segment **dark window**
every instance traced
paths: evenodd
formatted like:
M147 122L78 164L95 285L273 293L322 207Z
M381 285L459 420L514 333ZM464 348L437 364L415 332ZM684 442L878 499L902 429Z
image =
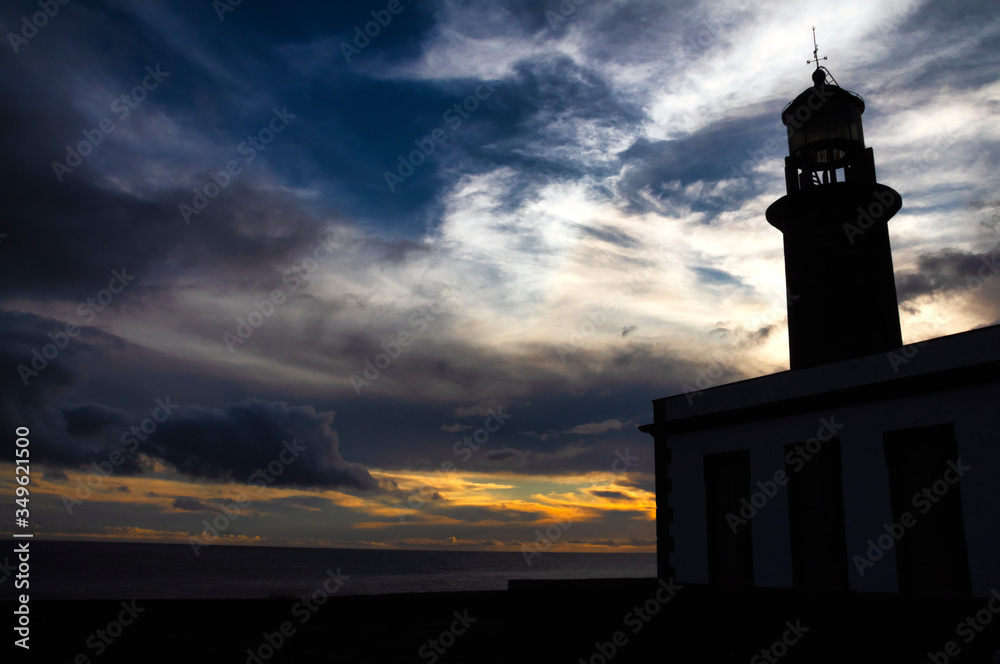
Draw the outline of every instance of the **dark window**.
M749 450L731 452L704 456L704 475L706 491L706 504L708 547L709 583L715 585L753 586L752 521L737 527L735 532L729 515L737 516L741 507L741 499L749 500L750 484Z
M805 443L785 445L786 472L788 476L788 498L793 580L793 587L801 588L848 589L848 574L843 501L840 440L833 439L816 447L817 440L809 445Z
M958 454L953 424L938 425L885 432L884 437L886 462L888 467L893 521L901 525L906 513L915 521L895 544L899 589L901 593L972 594L958 471Z

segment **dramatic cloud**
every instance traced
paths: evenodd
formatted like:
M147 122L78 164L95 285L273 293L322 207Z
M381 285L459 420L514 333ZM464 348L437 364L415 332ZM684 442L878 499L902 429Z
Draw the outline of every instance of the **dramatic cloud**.
M631 500L630 496L623 492L617 491L611 491L593 490L589 492L596 497L605 498L613 500Z
M179 497L174 499L173 506L176 509L188 511L207 511L211 508L196 499Z
M998 245L988 254L973 254L949 248L933 253L918 256L917 271L897 275L897 295L900 302L904 303L921 296L961 289L969 290L982 288L984 281L991 279L1000 271L997 262Z
M346 486L369 490L377 489L377 483L364 467L344 460L340 453L338 436L331 428L335 413L318 413L310 406L290 407L285 404L249 399L221 410L192 407L163 422L162 430L141 449L168 462L185 474L217 480L234 479L271 485Z

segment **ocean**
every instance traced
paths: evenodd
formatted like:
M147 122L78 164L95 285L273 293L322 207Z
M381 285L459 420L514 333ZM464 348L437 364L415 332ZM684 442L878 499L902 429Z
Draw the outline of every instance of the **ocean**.
M520 552L331 549L242 546L213 546L202 548L196 557L188 544L79 542L34 540L31 544L29 591L31 599L247 599L273 596L304 597L313 592L327 577L327 569L348 578L337 592L341 595L368 595L454 591L506 590L509 579L655 578L656 572L655 554L629 553L569 553L547 552L532 558L530 567ZM9 546L0 562L7 577L0 586L0 600L12 600L24 590L15 590L13 580L18 563Z

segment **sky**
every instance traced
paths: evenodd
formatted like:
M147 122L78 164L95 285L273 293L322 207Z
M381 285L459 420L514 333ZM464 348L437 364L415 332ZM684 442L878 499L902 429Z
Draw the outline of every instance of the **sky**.
M349 547L626 552L655 551L655 495L652 440L636 428L652 420L652 399L788 369L782 238L763 215L784 192L782 107L811 84L814 25L824 63L840 85L864 96L866 144L874 149L878 179L903 194L903 209L889 224L904 344L1000 323L1000 279L995 279L1000 224L1000 5L993 1L693 2L622 0L395 0L349 3L247 1L17 2L0 11L0 125L6 128L0 162L5 202L0 218L0 354L2 361L0 487L14 494L15 433L27 427L31 466L30 529L40 537L116 541ZM15 531L13 510L3 511L0 524Z

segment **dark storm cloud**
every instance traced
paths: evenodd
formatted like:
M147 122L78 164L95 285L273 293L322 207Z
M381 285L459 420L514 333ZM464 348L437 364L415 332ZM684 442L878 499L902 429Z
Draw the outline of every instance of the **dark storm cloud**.
M897 296L901 304L908 302L921 296L958 290L978 291L986 280L995 278L998 270L997 259L1000 244L987 252L980 254L949 248L919 256L917 270L896 275Z
M602 490L590 490L589 493L597 497L605 498L615 500L623 500L630 501L635 499L621 491Z
M112 430L123 420L123 410L96 402L98 395L68 403L63 402L58 395L74 392L79 387L82 377L98 358L120 352L125 345L120 339L95 328L80 328L73 338L66 333L67 324L34 315L0 310L0 337L5 341L0 347L0 384L4 389L4 398L0 403L0 425L11 428L26 426L32 431L33 452L41 462L73 466L98 459L98 451L111 443ZM0 451L0 458L13 458L13 450L9 448Z
M4 341L0 348L0 359L5 372L0 381L19 402L36 403L44 399L45 393L38 384L46 384L55 387L69 385L78 367L86 361L88 353L96 347L110 350L121 347L120 340L100 330L83 327L76 330L76 336L71 338L67 333L67 324L32 314L0 310L0 332ZM12 405L13 396L3 399L3 405ZM53 345L52 350L46 350L45 345ZM47 356L41 355L44 350Z
M28 314L0 312L0 330L7 342L1 348L7 397L0 406L0 419L5 427L29 426L38 460L68 469L106 462L117 451L126 453L114 472L125 476L143 473L145 465L135 451L165 460L189 475L217 480L231 478L242 482L259 469L267 471L270 463L280 463L281 473L272 477L275 485L340 486L376 491L376 482L363 466L343 460L337 435L330 427L334 415L306 407L252 399L220 409L186 406L193 395L189 377L198 373L195 366L187 366L94 328L83 328L25 387L15 368L19 365L32 366L32 351L54 343L50 335L61 334L66 325ZM134 366L143 366L147 381L152 375L158 391L136 390ZM227 381L215 381L206 373L206 396L228 392ZM286 450L281 441L295 441L307 450ZM74 403L73 399L83 387L88 400ZM168 395L189 394L182 404ZM3 452L4 458L13 454L9 448ZM158 406L170 403L166 413ZM126 407L108 406L109 401Z
M139 425L155 405L155 398L186 393L188 398L217 398L233 391L232 382L213 377L195 364L177 360L138 346L96 327L80 327L74 337L67 333L67 324L31 314L0 310L0 337L6 342L0 346L0 380L5 397L0 403L0 426L29 426L40 460L70 466L102 460L103 450L122 445L120 439L129 427ZM200 379L192 386L190 376L200 374ZM145 373L137 379L136 367L142 367ZM0 455L13 454L5 448Z
M191 407L168 419L150 442L142 445L143 450L170 463L185 474L215 480L248 481L258 472L267 473L260 480L272 485L291 485L325 487L345 487L366 490L378 490L378 484L362 465L345 461L340 452L338 434L332 430L333 412L320 413L310 406L295 406L252 399L222 409Z
M187 511L207 511L211 508L195 498L187 497L176 497L171 505L176 509Z

